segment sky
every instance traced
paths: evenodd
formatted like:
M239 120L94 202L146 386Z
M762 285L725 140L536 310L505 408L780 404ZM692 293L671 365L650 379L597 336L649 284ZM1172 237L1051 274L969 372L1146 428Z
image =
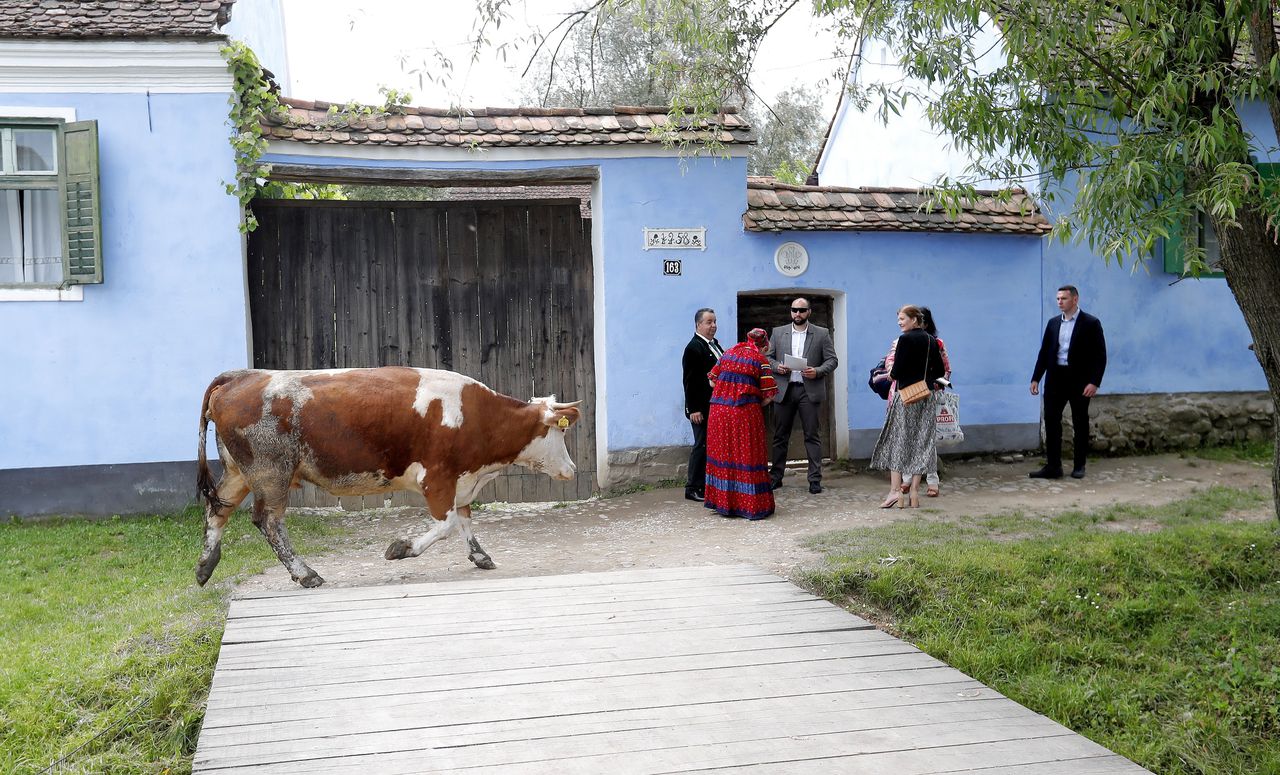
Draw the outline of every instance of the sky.
M514 0L511 18L498 30L492 42L512 44L505 63L494 48L483 52L479 61L471 63L468 39L476 17L474 0L283 0L291 82L285 89L287 96L341 103L350 100L380 105L380 85L412 92L412 104L422 106L514 106L520 104L520 75L533 49L518 42L535 29L547 33L567 12L578 5L577 0ZM767 99L796 82L815 87L825 78L824 114L832 114L840 88L832 76L844 63L833 56L836 40L811 18L806 1L800 3L776 25L760 52L752 78L753 88ZM433 51L437 49L455 63L450 88L420 80L408 71L426 65L438 73Z

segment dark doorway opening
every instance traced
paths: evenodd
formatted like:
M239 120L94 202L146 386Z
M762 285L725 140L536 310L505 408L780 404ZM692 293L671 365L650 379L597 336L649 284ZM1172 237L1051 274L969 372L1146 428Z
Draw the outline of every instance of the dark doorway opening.
M811 323L826 328L835 334L834 319L834 299L831 295L809 294L801 290L784 293L750 294L738 294L737 315L738 326L736 342L745 341L746 332L758 326L772 333L773 328L790 323L789 307L793 299L802 297L808 300L813 311L810 317ZM835 425L834 394L830 381L837 377L833 375L828 378L828 394L822 410L820 426L820 436L824 459L834 458L833 431ZM807 460L800 423L797 418L788 446L787 460ZM766 434L771 446L774 429L774 413L771 408L765 411ZM785 388L786 384L780 384L780 388Z

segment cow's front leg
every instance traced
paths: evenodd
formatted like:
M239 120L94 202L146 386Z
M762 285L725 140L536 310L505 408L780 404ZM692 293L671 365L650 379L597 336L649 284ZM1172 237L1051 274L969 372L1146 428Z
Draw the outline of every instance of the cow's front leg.
M216 506L212 504L206 505L203 549L196 568L196 580L202 587L208 581L221 559L221 540L225 526L230 516L248 494L249 489L241 475L228 471L216 488L217 497L221 504Z
M293 580L305 588L314 588L323 584L325 580L294 553L284 522L284 515L287 502L287 489L285 495L269 499L259 493L255 493L253 521L272 547L279 559L289 572Z
M491 558L479 544L473 533L471 525L471 506L458 506L457 511L459 518L459 527L462 536L467 542L469 550L469 558L477 567L487 570L495 569L496 565Z
M419 556L429 547L438 541L446 538L457 530L459 522L456 510L449 509L443 521L437 521L425 535L412 539L400 538L393 541L386 551L385 558L389 560L393 560Z

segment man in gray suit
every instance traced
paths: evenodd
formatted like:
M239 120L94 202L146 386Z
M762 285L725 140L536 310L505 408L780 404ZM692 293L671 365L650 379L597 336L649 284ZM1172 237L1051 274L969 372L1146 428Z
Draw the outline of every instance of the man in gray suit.
M775 427L772 450L771 482L774 489L781 488L789 441L797 412L801 419L809 465L808 470L809 493L821 493L821 445L819 433L820 408L827 395L827 376L836 369L838 362L829 331L825 328L809 323L810 305L806 298L796 298L790 306L792 324L774 328L766 355L778 379L779 390L775 398ZM784 364L787 355L802 357L808 365L804 369L793 371Z

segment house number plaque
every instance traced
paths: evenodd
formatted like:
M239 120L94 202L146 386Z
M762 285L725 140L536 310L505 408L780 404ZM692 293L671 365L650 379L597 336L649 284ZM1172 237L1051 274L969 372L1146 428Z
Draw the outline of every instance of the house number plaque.
M644 249L693 249L706 250L705 233L705 227L697 228L644 228Z

